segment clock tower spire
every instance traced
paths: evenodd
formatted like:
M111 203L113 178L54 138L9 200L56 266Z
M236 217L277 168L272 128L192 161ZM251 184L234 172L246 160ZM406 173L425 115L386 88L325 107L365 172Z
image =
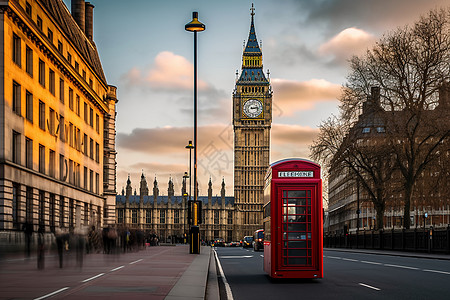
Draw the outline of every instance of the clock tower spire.
M254 231L262 227L262 216L264 177L269 164L270 154L270 133L272 118L272 91L269 79L265 75L263 71L262 53L257 40L254 22L255 9L252 3L251 14L251 20L249 36L243 52L241 74L237 78L233 95L233 119L234 141L234 193L236 209L235 220L237 227L235 239L239 240L246 235L252 235Z

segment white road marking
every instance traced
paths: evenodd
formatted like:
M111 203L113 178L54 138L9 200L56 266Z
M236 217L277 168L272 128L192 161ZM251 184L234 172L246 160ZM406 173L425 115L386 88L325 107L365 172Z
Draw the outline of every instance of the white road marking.
M342 258L342 260L354 262L359 262L359 260L352 259L346 258Z
M82 281L84 283L97 278L102 276L106 273L101 273L97 275L90 278L86 279Z
M39 300L47 298L52 296L65 290L69 289L69 287L66 287L62 288L58 290L43 296L42 296L38 298L33 299L35 300Z
M369 288L379 291L380 291L380 289L369 285L363 283L359 283L359 285Z
M360 262L369 264L380 265L384 265L382 263L374 262L366 261L362 261Z
M218 269L219 269L220 277L221 275L224 284L227 296L227 300L233 300L233 296L231 290L231 289L227 281L224 273L219 259L216 251L214 249L214 253Z
M388 264L384 264L385 266L392 267L401 268L415 270L419 270L419 268L406 266L398 265Z
M343 259L340 257L328 256L328 258L337 259Z
M220 258L228 259L239 258L250 258L254 256L221 256Z
M450 275L450 272L449 272L434 270L423 269L422 271L426 272L430 272L442 274Z
M130 264L134 264L143 260L144 259L140 259L129 263Z
M109 271L112 272L113 272L120 269L124 267L125 266L122 266L115 268Z
M264 258L264 255L260 255L260 256Z

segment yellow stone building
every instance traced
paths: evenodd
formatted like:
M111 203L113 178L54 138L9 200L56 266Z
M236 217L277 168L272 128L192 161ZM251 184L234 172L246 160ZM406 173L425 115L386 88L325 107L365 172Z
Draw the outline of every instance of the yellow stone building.
M72 0L71 14L62 0L9 0L0 3L1 48L0 63L2 82L0 94L0 233L4 236L25 229L44 232L54 232L55 228L74 230L83 226L102 226L115 223L115 155L115 144L116 88L107 83L93 38L93 5L83 0Z

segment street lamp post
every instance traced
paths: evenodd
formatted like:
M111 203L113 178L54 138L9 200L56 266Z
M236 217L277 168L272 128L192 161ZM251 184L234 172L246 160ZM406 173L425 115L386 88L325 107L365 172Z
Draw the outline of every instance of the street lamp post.
M186 221L187 217L189 217L186 212L186 206L184 212L183 230L183 242L185 245L186 241L186 237L187 239L186 232ZM184 184L184 186L186 186L187 178L190 178L190 174L189 172L189 176L187 172L185 172L183 176ZM187 197L190 197L190 193L189 196L186 192L186 190L184 190L184 194L183 195L184 199L188 199L188 205L190 205L190 201L189 203L190 198Z
M205 25L198 21L198 12L193 12L193 17L192 21L185 25L185 30L189 31L194 33L194 146L194 189L193 214L193 224L190 229L190 235L191 239L190 252L192 254L200 254L200 240L198 223L197 212L198 214L197 191L197 32L205 31Z

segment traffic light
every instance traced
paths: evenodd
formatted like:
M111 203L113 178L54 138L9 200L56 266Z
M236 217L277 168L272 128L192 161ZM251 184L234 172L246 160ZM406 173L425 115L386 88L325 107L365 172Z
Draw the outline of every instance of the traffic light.
M197 224L202 224L202 201L197 201Z
M194 207L194 202L193 200L189 200L188 203L188 223L189 225L193 225L194 221L193 223Z

